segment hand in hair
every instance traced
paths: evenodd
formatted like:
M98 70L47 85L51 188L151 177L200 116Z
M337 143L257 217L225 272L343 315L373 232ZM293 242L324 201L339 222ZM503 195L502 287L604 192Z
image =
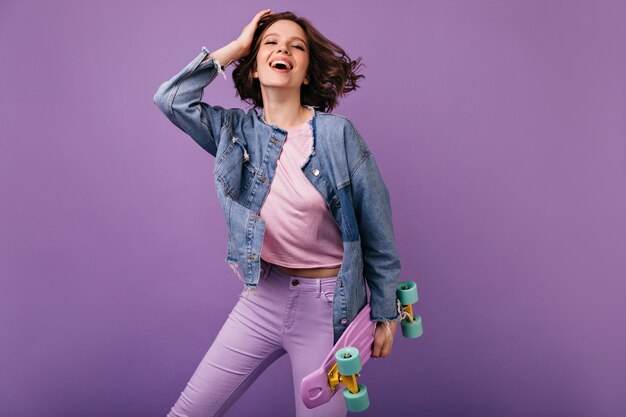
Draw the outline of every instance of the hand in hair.
M212 57L216 59L223 67L227 67L233 62L249 54L255 31L261 18L266 15L271 13L270 9L265 9L255 15L251 22L244 27L239 37L225 46L211 53L205 57L205 61Z
M240 35L236 41L240 46L243 56L247 55L249 54L253 39L253 36L257 28L259 20L267 14L271 14L271 9L265 9L256 14L253 18L243 29Z

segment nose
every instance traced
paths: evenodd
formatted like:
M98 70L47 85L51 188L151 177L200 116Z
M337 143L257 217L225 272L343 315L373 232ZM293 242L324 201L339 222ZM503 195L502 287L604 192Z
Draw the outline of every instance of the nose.
M277 52L277 53L281 53L282 52L286 54L289 54L289 51L287 47L285 46L279 46Z

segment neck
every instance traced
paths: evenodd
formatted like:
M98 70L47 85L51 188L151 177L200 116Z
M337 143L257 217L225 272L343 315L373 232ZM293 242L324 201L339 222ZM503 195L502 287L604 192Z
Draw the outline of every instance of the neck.
M300 94L289 93L283 89L262 89L264 116L266 123L274 125L286 131L307 121L311 116L311 111L307 108L302 106L300 102Z

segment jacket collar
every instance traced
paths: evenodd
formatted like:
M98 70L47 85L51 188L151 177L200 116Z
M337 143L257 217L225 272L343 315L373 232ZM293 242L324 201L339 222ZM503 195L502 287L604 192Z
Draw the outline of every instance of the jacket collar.
M264 108L260 107L255 107L255 111L257 115L258 118L266 125L281 131L282 132L286 132L286 131L273 124L269 124L266 120L264 116ZM314 107L309 105L304 105L304 107L308 108L312 113L312 118L308 120L312 123L315 118L317 114L317 113Z
M303 169L305 165L307 165L315 153L316 144L317 140L317 115L318 113L313 106L307 105L303 105L313 112L312 118L308 122L311 126L313 139L311 145L311 151L309 155L301 166ZM263 124L279 131L283 133L289 133L275 125L270 124L265 120L264 115L264 109L260 107L255 107L255 113L257 117Z

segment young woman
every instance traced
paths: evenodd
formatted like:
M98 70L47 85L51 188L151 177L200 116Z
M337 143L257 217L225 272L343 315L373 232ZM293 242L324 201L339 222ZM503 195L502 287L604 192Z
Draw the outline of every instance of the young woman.
M372 320L377 321L372 357L389 356L399 316L395 292L400 269L393 233L389 195L370 150L349 119L330 113L340 96L357 88L359 60L351 60L341 48L322 35L308 20L289 12L274 14L264 9L253 18L235 41L211 53L206 48L179 73L159 87L153 101L168 118L215 158L215 184L228 227L229 237L226 261L246 285L223 327L168 416L222 416L268 365L287 352L292 366L297 416L346 416L343 395L335 395L330 402L314 409L307 409L299 397L302 377L317 369L353 318L369 301ZM256 106L248 111L211 105L201 101L204 89L228 64L238 61L232 75L240 98Z

